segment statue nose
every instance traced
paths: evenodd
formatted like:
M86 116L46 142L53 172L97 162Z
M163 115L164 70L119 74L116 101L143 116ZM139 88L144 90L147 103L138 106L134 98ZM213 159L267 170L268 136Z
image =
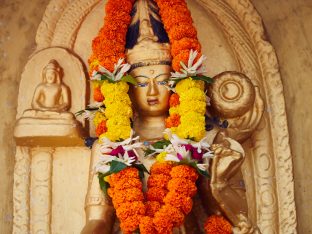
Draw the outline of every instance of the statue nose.
M147 96L157 96L159 93L159 91L156 83L153 79L149 82L148 87Z

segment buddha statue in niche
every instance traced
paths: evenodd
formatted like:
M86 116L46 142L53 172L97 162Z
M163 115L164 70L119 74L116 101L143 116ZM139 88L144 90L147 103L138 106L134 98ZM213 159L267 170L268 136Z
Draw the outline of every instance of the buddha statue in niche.
M127 40L127 61L131 66L131 75L137 80L138 84L130 88L130 95L136 114L133 128L142 141L150 143L162 139L165 128L165 119L168 115L170 91L167 86L171 70L171 60L169 40L158 15L154 12L157 7L152 1L144 0L138 0L135 5L135 13L128 31ZM194 206L198 204L209 214L223 214L232 224L236 233L254 233L254 229L248 220L246 200L238 185L233 185L231 178L238 173L244 158L244 152L242 146L234 140L228 137L226 132L215 128L207 133L207 140L212 146L215 156L210 163L209 172L211 176L210 180L203 179L199 184L199 195ZM116 221L114 208L109 200L100 189L97 176L93 169L99 159L100 151L100 146L97 142L93 147L90 165L89 183L85 206L86 210L86 224L81 233L121 233ZM173 233L204 233L201 227L199 209L194 209L186 219L184 226L174 229ZM137 152L148 171L155 160L150 158L144 158L143 149ZM132 32L139 32L138 34Z
M68 87L62 83L62 69L56 60L50 60L48 64L43 68L42 75L42 82L36 88L33 97L31 105L33 109L26 110L23 115L24 117L43 118L53 118L72 119L73 115L67 111L69 110L70 106L70 93Z

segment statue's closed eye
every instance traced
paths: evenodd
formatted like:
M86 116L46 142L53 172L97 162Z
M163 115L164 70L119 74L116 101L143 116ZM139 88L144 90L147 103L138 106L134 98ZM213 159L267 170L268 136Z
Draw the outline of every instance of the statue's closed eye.
M150 82L138 82L136 86L134 87L147 87L149 83ZM168 81L164 80L166 81L157 81L156 84L159 85L167 85Z

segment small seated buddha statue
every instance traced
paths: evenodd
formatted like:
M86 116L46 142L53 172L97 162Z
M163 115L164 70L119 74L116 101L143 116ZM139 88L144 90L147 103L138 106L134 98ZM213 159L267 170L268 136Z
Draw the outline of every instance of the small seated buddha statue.
M62 83L62 69L56 60L50 60L48 64L44 68L42 73L42 77L43 81L36 87L31 104L32 108L25 111L23 115L24 117L53 118L72 119L73 115L67 111L69 110L70 106L70 96L68 88L65 84Z

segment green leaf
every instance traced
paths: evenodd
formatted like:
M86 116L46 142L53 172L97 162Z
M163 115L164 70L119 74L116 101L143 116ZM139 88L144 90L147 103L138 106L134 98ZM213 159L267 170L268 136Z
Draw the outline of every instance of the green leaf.
M110 165L110 173L117 173L126 168L127 167L128 167L127 165L121 162L113 160Z
M133 84L133 85L137 85L137 82L135 78L134 78L130 75L125 75L127 76L123 76L121 80L125 82Z
M214 80L212 78L202 75L199 75L195 76L190 77L195 80L201 80L209 84L213 83Z
M107 194L107 190L110 186L109 185L106 181L104 181L105 174L99 173L98 175L100 187L102 191L103 191L105 195Z
M144 151L145 155L146 156L147 156L155 152L155 151L149 148L148 148Z
M207 171L200 170L197 166L197 172L203 176L206 177L210 178L208 177L210 177Z
M162 140L157 142L156 142L153 144L152 145L154 148L159 149L163 149L172 143L168 140Z
M135 164L134 166L138 169L149 174L151 174L149 172L143 164Z

